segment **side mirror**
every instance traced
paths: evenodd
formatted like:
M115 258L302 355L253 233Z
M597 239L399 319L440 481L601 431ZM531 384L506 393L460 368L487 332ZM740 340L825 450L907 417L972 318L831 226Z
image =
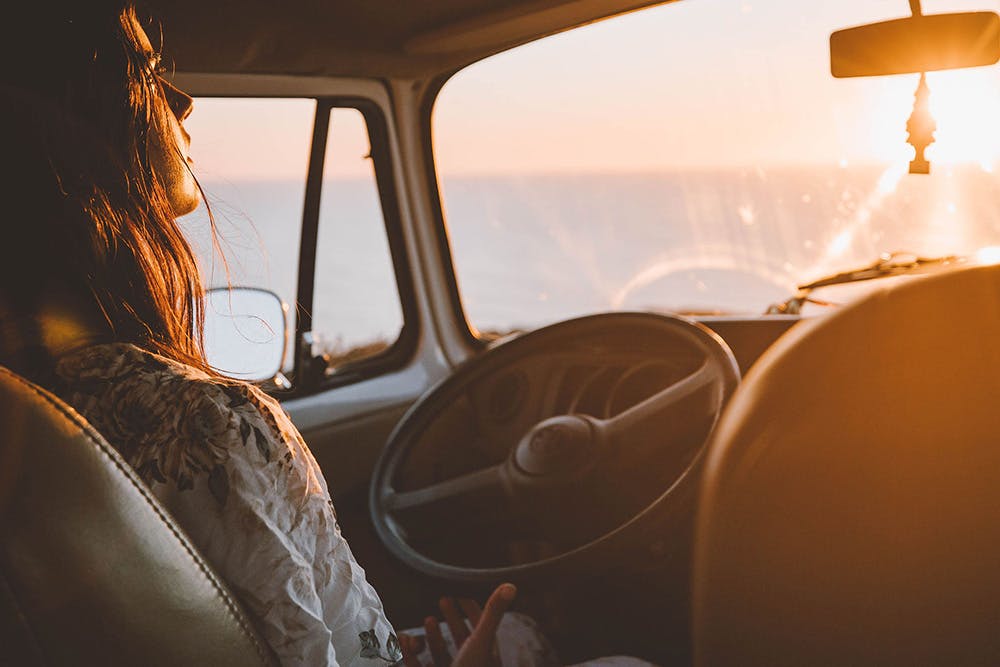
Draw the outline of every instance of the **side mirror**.
M272 381L279 387L286 388L290 385L281 372L288 345L287 305L272 291L250 287L214 288L206 292L204 337L206 357L211 366L227 377L254 382Z
M834 32L830 37L831 73L838 78L903 74L991 65L1000 60L1000 17L991 11L924 15L920 14L906 18L859 26Z

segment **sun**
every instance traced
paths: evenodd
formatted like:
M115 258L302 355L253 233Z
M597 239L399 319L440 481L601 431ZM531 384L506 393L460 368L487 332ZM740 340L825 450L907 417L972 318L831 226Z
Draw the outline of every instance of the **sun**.
M930 110L937 123L935 142L927 151L928 158L934 163L944 164L977 163L985 170L992 171L1000 160L1000 77L996 67L928 73L928 84L931 90Z

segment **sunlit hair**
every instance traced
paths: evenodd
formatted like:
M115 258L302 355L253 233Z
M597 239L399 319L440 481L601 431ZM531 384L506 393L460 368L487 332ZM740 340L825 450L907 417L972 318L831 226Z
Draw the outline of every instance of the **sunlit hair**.
M0 184L6 207L5 236L10 242L0 252L0 286L7 299L31 305L58 291L79 295L107 325L111 340L129 342L207 371L201 337L204 317L202 284L194 254L176 222L163 184L151 168L146 138L163 119L156 100L162 93L157 73L159 55L143 50L136 36L137 10L124 2L58 0L54 3L40 3L48 18L29 15L43 12L27 7L8 17L0 59L20 57L2 64L3 115L12 140L4 146L10 174ZM25 14L19 28L29 32L33 18L45 21L46 39L21 38L16 32L20 13ZM156 46L158 30L147 29Z

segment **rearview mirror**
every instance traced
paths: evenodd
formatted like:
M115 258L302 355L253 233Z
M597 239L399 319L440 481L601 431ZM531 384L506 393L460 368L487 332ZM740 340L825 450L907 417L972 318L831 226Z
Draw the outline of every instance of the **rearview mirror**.
M1000 59L1000 16L992 12L957 13L922 15L854 27L835 32L830 36L831 73L838 78L901 74L992 65Z
M208 364L227 377L254 382L273 381L282 387L288 383L281 374L287 347L287 307L277 295L267 290L248 287L214 288L206 292L204 340Z

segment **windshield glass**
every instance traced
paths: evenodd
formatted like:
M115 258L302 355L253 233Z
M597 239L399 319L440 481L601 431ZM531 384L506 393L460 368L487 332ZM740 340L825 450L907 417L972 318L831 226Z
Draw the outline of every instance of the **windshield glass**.
M469 322L481 332L531 328L567 317L611 309L673 310L692 313L759 313L793 293L798 285L900 251L926 256L973 253L1000 243L1000 67L928 73L931 112L937 124L936 140L926 152L932 164L930 175L907 174L914 150L906 141L919 74L837 80L830 75L829 36L841 28L910 15L908 0L843 0L832 4L795 0L683 0L563 33L490 58L460 71L442 90L433 117L436 159L459 289ZM923 13L1000 9L1000 1L924 0ZM855 285L823 289L823 298L838 302L859 290Z

